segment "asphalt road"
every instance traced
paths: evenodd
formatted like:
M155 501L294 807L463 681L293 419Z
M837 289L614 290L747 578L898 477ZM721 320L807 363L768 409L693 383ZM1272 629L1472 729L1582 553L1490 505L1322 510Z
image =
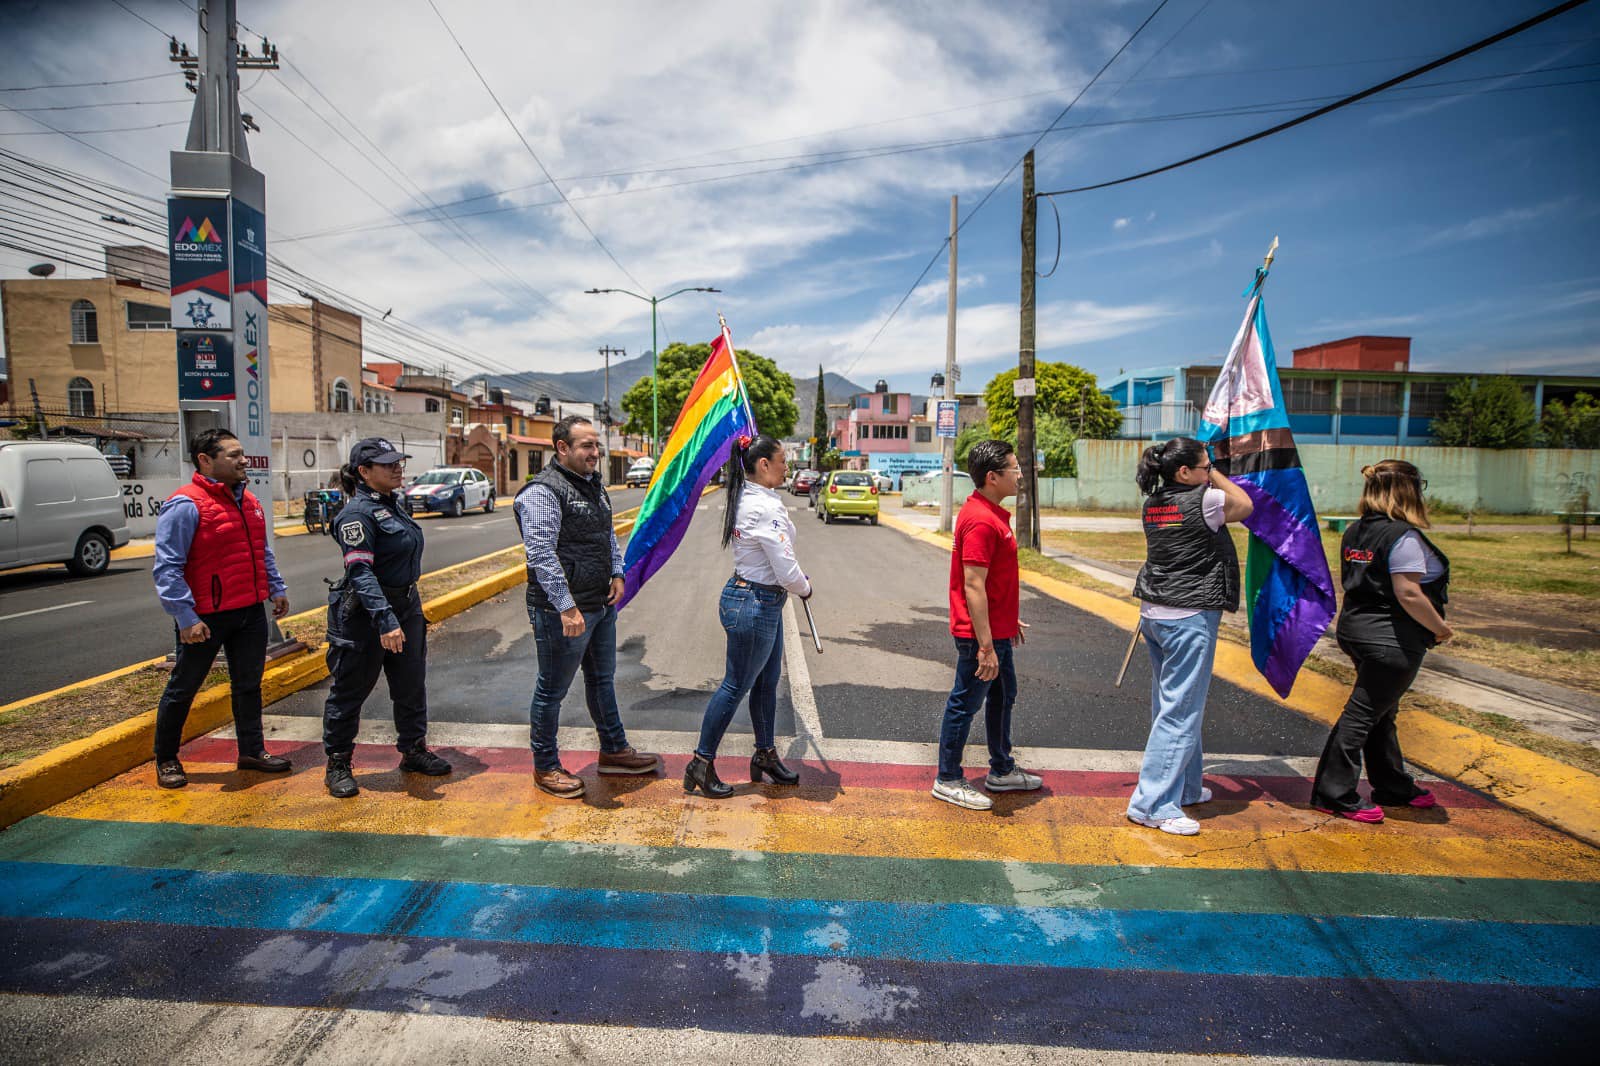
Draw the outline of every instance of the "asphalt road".
M167 653L173 646L172 626L155 597L151 575L153 557L136 559L114 560L106 574L93 578L74 578L62 567L0 573L0 647L4 648L5 669L0 671L0 705ZM455 520L436 516L421 519L427 534L424 569L437 570L515 544L518 538L508 501L503 501L491 515L474 512ZM340 565L334 544L323 535L276 537L274 549L280 572L286 580L293 613L324 603L323 577L336 577ZM625 490L612 493L613 507L619 511L639 505L643 490Z
M829 738L936 742L955 663L945 607L948 554L884 527L844 520L824 527L801 499L786 497L797 525L798 554L817 590L811 602L826 652L805 652L823 734ZM722 677L726 641L717 620L717 598L731 567L731 554L718 547L722 496L708 497L678 552L623 612L619 620L617 692L627 728L695 732L710 694ZM1142 648L1122 690L1111 684L1128 640L1125 632L1081 610L1023 590L1022 617L1031 623L1030 638L1017 655L1020 692L1012 729L1016 746L1142 750L1148 730L1149 672ZM521 588L430 630L429 715L438 722L525 724L536 671L535 649ZM1205 750L1238 754L1306 756L1320 751L1326 730L1219 679L1210 692L1205 733ZM326 682L274 705L271 713L320 716ZM563 704L562 726L589 725L580 680ZM794 733L794 714L787 669L779 700L778 734ZM981 717L972 734L968 764L984 762ZM387 698L381 682L366 713L388 720ZM742 708L729 731L749 733L749 715Z

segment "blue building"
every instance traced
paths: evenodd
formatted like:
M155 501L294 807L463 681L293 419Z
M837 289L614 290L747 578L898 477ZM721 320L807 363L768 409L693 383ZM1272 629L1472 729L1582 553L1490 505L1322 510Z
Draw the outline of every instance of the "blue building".
M1489 375L1442 372L1414 372L1409 369L1410 338L1361 336L1294 350L1291 360L1280 360L1279 376L1293 431L1299 443L1432 445L1431 421L1445 412L1448 389L1462 378ZM1123 410L1122 438L1153 439L1192 434L1198 429L1200 414L1219 376L1220 364L1155 367L1116 376L1101 387ZM1600 398L1600 376L1561 374L1510 374L1522 386L1540 414L1553 399L1567 404L1581 391Z

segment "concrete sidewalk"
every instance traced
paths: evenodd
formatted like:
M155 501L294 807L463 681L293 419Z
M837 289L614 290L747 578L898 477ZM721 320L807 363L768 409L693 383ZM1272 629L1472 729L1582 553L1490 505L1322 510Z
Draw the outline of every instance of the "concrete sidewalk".
M1572 689L1449 656L1436 651L1429 654L1412 690L1450 701L1477 711L1502 715L1551 736L1600 748L1600 698ZM1136 571L1046 546L1042 554L1131 595ZM1136 519L1045 518L1043 529L1072 529L1103 532L1114 531L1106 526L1082 524L1124 522L1134 531L1141 527ZM896 516L922 529L935 530L938 524L936 512L908 508ZM1347 661L1330 634L1319 642L1314 654L1339 662ZM1242 615L1224 615L1224 625L1243 630L1247 627ZM1522 531L1529 527L1503 527Z

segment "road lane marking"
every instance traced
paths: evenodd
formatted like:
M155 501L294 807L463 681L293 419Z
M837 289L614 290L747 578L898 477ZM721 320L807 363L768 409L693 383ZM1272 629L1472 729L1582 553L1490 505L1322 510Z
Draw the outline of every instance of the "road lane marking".
M21 618L79 606L90 605L95 601L76 601L49 607L15 613L10 615L0 616L0 623Z
M823 734L806 655L806 647L799 632L793 596L785 602L784 617L785 658L788 670L790 694L799 732L796 745L791 745L787 755L791 757L800 757L808 745L825 764L826 756L822 748Z

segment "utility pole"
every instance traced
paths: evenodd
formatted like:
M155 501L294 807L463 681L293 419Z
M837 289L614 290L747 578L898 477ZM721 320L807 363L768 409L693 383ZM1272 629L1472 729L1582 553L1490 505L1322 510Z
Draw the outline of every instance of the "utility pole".
M946 349L944 376L944 400L955 401L956 355L957 266L958 197L952 194L950 205ZM945 437L942 441L942 469L944 474L941 485L939 532L948 534L951 530L954 505L953 482L955 438ZM959 433L959 407L957 413L957 429Z
M277 70L278 50L263 38L258 57L237 42L236 0L200 0L198 7L198 55L172 40L169 58L181 66L196 98L184 150L170 153L171 191L168 200L168 243L172 326L176 333L180 436L186 439L209 426L229 429L243 444L249 468L249 484L268 516L268 545L273 541L272 506L269 349L267 331L265 177L251 166L238 101L239 69ZM269 658L301 645L285 641L275 622L269 619Z
M610 429L612 413L609 386L609 362L612 354L625 359L625 349L608 346L598 349L604 360L603 389L603 399L602 408L603 414L605 447L608 452L610 448Z
M1037 518L1034 409L1036 392L1035 353L1036 306L1035 299L1036 263L1036 211L1034 155L1032 149L1025 155L1023 167L1023 187L1019 370L1014 390L1017 401L1017 450L1022 476L1017 496L1016 530L1018 542L1037 551L1039 546Z

